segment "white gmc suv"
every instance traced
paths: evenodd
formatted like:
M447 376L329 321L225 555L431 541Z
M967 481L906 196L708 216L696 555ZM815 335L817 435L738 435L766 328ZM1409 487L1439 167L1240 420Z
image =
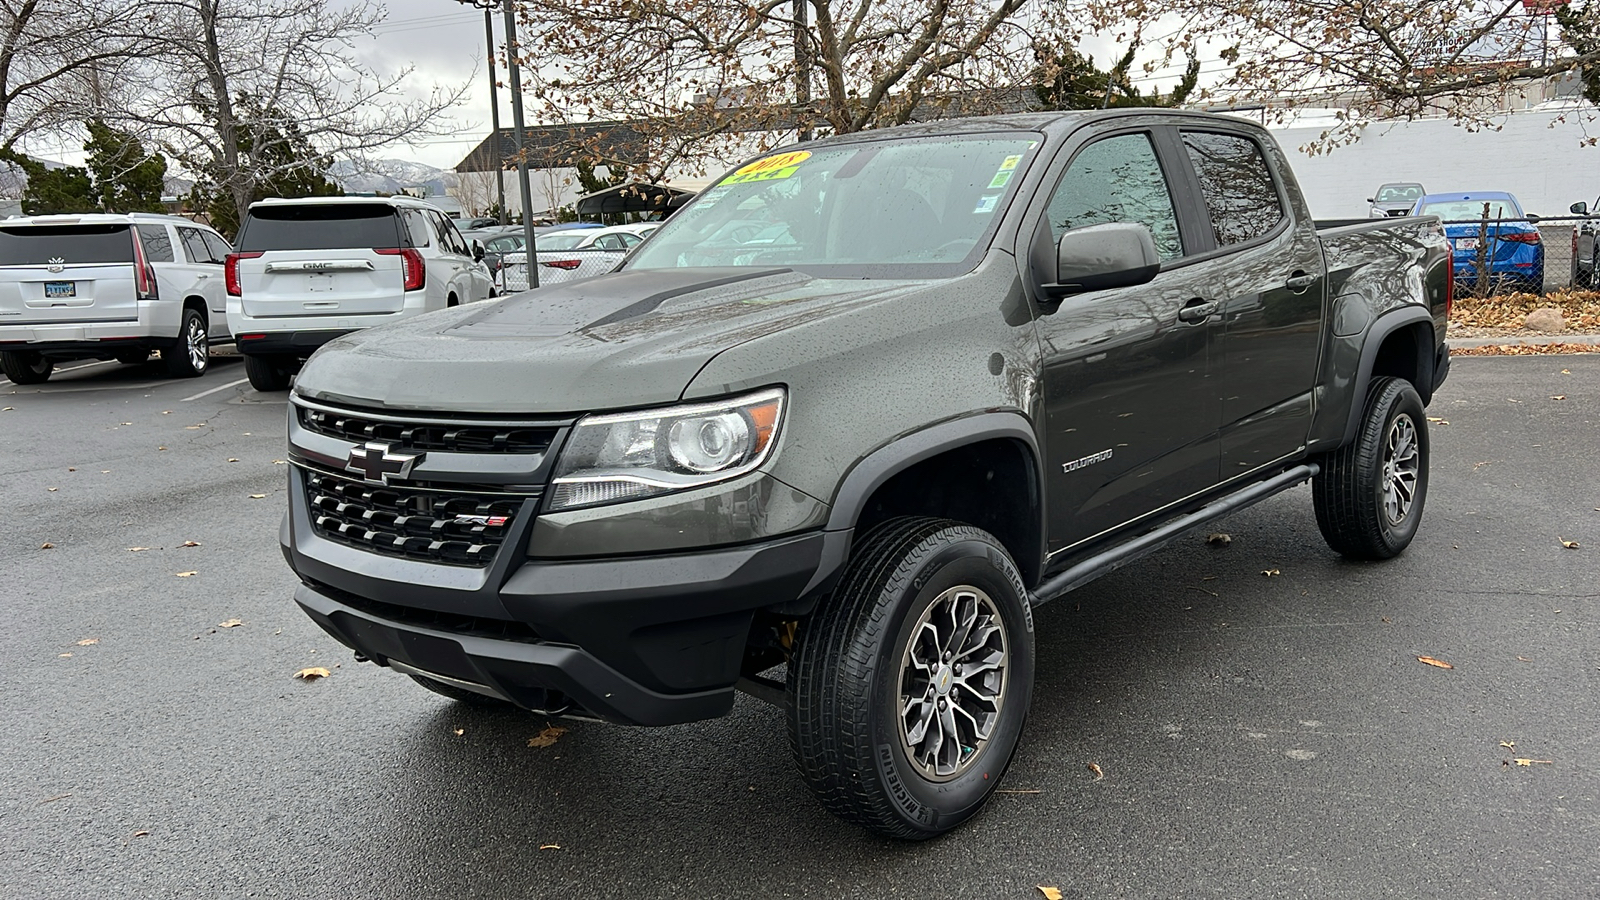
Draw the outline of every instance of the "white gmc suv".
M179 377L197 377L208 369L210 344L230 341L224 309L223 262L231 248L213 229L176 216L135 213L14 217L0 221L0 368L16 385L46 382L58 362L80 359L113 359L130 364L144 363L154 349L160 352L168 374Z
M492 283L479 246L468 244L441 210L419 199L396 197L331 197L259 200L251 206L238 234L237 249L226 260L227 320L244 360L251 386L260 391L284 390L304 359L328 341L352 331L492 296Z

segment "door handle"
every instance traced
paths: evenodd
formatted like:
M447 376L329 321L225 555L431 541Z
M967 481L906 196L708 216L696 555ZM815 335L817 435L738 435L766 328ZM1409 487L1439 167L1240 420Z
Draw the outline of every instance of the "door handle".
M1286 280L1285 285L1292 293L1300 294L1305 292L1316 280L1316 276L1300 271L1299 270Z
M1220 304L1216 301L1205 301L1198 299L1193 299L1178 312L1178 319L1187 323L1200 323L1216 313Z

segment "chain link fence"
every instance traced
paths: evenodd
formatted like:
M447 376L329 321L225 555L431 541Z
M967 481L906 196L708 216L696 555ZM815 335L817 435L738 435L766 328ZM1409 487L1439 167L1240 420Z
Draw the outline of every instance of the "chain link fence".
M1538 220L1452 219L1443 221L1454 252L1456 295L1483 297L1515 293L1544 294L1571 289L1592 290L1599 286L1600 252L1595 236L1600 227L1600 216L1542 216Z

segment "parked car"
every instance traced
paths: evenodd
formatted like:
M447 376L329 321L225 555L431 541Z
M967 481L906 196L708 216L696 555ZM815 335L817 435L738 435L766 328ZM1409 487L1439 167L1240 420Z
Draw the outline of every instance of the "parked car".
M1600 197L1592 205L1581 201L1571 205L1570 212L1586 218L1574 225L1572 243L1572 282L1573 286L1593 289L1600 288L1600 240L1596 240L1600 225L1595 216L1600 216Z
M1387 183L1380 186L1372 197L1366 199L1370 205L1369 216L1375 218L1408 216L1416 202L1427 193L1422 185L1417 183Z
M284 390L302 361L327 342L355 330L486 298L494 291L487 269L481 263L483 248L470 246L440 209L421 200L401 196L383 198L331 197L262 200L252 204L238 235L238 250L226 257L227 321L235 336L252 387L262 391Z
M208 370L210 344L231 342L225 311L223 263L231 248L215 230L182 217L138 213L17 217L0 222L0 368L14 384L46 382L58 362L82 359L114 359L129 364L145 363L152 351L159 351L168 375L193 378Z
M1392 559L1416 536L1428 492L1428 402L1446 378L1450 251L1436 219L1363 220L1318 229L1270 132L1248 121L1190 112L1125 109L967 118L829 137L752 160L700 194L609 275L348 336L309 361L289 400L290 510L279 533L303 611L363 660L393 669L452 699L646 726L727 715L737 689L781 706L802 778L833 813L884 836L929 839L972 818L1001 783L1022 734L1035 678L1034 609L1195 529L1309 480L1317 527L1333 550L1356 561ZM760 217L746 247L725 243L725 223Z
M540 287L606 273L622 261L628 251L643 240L637 225L560 230L536 236L536 260ZM527 255L519 248L502 256L502 281L508 292L526 288L526 273L522 270Z
M1491 286L1537 294L1543 292L1545 250L1540 233L1534 223L1538 218L1525 213L1514 196L1504 191L1428 194L1415 203L1413 214L1437 217L1443 221L1453 249L1454 279L1462 286L1477 286L1480 263L1486 270Z
M499 218L488 216L476 216L454 219L453 221L457 228L464 233L472 230L500 226Z

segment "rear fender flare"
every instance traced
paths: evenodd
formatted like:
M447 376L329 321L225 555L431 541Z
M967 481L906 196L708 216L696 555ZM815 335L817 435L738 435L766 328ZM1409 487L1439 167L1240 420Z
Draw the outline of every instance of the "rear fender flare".
M1432 336L1434 329L1434 320L1430 311L1422 307L1410 306L1387 312L1379 316L1368 329L1362 347L1359 367L1350 393L1342 444L1347 444L1354 440L1364 409L1364 404L1378 353L1386 340L1400 329L1426 324L1428 333ZM1414 386L1427 402L1432 392L1435 343L1431 340L1418 348L1417 370L1419 383Z

